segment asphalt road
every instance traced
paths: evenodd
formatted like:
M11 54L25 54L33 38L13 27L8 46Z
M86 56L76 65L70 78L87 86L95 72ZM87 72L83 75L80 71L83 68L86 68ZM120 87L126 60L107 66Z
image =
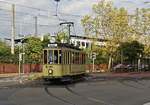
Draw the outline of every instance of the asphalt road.
M143 105L148 102L150 102L150 80L139 80L134 79L130 80L98 80L75 83L76 84L65 84L67 85L61 84L44 84L38 83L38 81L30 83L27 83L23 85L10 85L12 84L5 86L5 85L0 87L0 105Z

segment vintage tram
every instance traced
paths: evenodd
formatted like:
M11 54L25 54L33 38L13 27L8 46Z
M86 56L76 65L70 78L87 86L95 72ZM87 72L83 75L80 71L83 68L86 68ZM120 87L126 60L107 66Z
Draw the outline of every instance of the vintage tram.
M48 48L45 48L43 51L43 79L46 80L55 80L66 81L74 79L81 76L85 75L86 71L85 65L86 61L86 53L80 49L69 44L59 43L50 43Z

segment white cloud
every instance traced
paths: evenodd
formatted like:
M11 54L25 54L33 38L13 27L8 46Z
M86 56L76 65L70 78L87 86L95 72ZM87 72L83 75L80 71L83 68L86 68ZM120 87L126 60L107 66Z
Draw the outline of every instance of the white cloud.
M65 6L63 6L63 8L61 10L62 12L69 13L79 12L85 10L88 12L89 12L89 10L93 7L91 6L99 0L81 0L83 1L79 0L77 1L75 0L69 3Z

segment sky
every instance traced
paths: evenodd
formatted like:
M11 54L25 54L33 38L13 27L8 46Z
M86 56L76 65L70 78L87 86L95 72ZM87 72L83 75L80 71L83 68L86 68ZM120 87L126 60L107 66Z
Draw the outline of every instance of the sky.
M56 15L56 4L55 0L0 0L0 37L9 37L11 34L11 21L10 23L11 17L10 13L11 7L11 3L17 4L16 5L16 31L16 35L20 34L24 34L26 35L34 33L34 26L35 16L38 16L38 33L40 34L49 33L53 34L63 29L63 26L59 26L59 23L62 22L66 21L70 21L74 22L74 28L72 28L72 34L83 35L83 29L80 22L82 16L93 13L92 12L92 8L93 4L95 4L100 0L60 0L59 4L58 5L58 16L54 16ZM137 8L149 8L150 6L150 0L108 0L113 2L113 6L116 7L124 7L129 11L131 12ZM70 14L72 15L67 15Z

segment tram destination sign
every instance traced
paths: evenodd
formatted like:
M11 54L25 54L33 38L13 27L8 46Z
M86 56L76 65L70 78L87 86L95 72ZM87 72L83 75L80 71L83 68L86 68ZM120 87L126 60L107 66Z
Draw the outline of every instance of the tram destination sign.
M48 47L58 47L58 44L54 43L50 43L52 44L48 44Z

